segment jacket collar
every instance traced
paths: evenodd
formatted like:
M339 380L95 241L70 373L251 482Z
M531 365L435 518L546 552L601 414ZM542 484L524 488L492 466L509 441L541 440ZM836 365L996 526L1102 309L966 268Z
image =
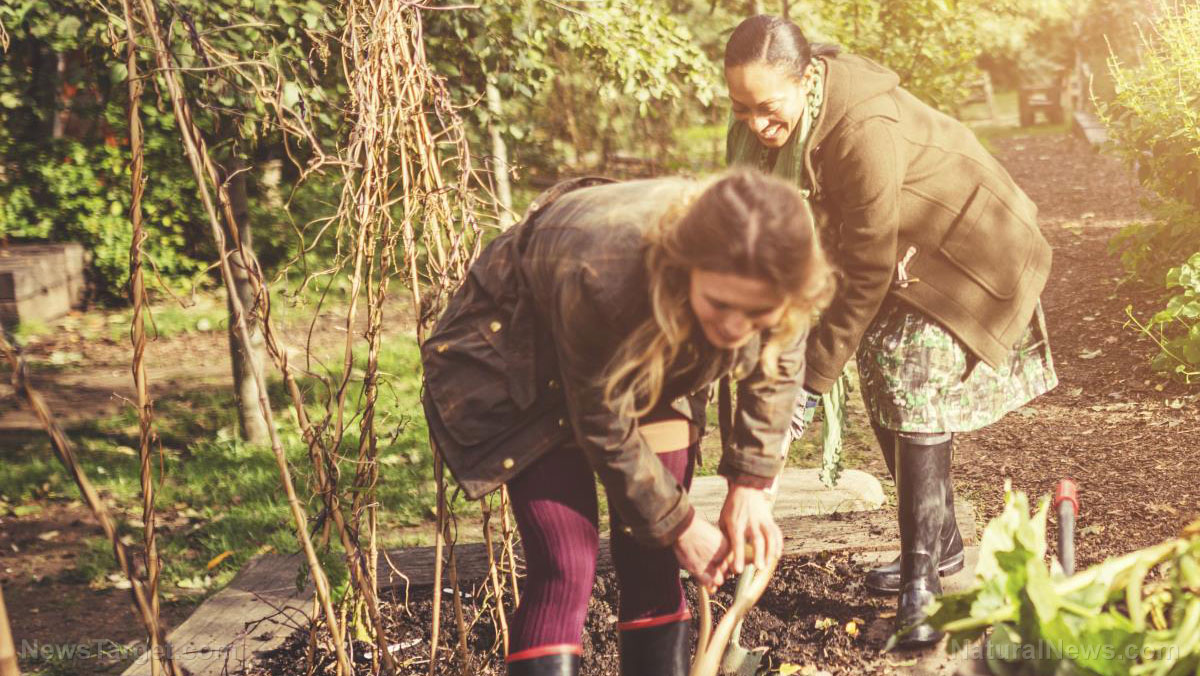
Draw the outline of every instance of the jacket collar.
M811 149L821 144L854 106L876 96L896 89L899 85L899 75L867 58L851 54L842 54L820 57L826 64L826 75L824 79L824 103L807 148Z

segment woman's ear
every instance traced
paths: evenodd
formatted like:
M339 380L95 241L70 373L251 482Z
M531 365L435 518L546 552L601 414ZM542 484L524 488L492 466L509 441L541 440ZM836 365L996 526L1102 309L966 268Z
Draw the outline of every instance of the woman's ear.
M801 90L803 94L807 94L811 89L815 80L815 72L814 65L810 62L800 80Z

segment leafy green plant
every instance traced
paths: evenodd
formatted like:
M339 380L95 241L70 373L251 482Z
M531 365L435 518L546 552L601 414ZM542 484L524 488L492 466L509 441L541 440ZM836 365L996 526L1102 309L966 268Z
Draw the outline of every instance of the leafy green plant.
M1116 153L1136 168L1140 182L1161 199L1150 207L1155 220L1128 227L1110 242L1114 251L1120 252L1129 275L1146 279L1164 279L1167 291L1175 295L1148 322L1141 322L1129 311L1131 323L1152 337L1162 349L1154 359L1154 367L1189 380L1200 372L1200 329L1195 322L1200 313L1196 277L1200 259L1193 253L1200 249L1200 42L1200 5L1160 1L1153 28L1142 33L1143 49L1139 64L1133 67L1114 55L1109 65L1115 86L1114 100L1099 105Z
M101 298L121 297L128 272L128 257L132 231L127 214L130 200L127 158L122 148L64 139L57 142L6 149L4 154L25 159L9 181L0 182L0 209L0 234L18 238L43 238L80 241L89 252ZM149 198L144 208L153 233L146 243L147 255L164 279L188 278L203 269L191 226L197 206L189 179L168 162L156 162L158 180L148 184ZM165 154L165 147L156 150Z
M1200 664L1200 520L1185 529L1179 538L1114 558L1065 578L1059 566L1047 566L1045 533L1049 500L1044 498L1031 516L1027 495L1007 488L1005 510L988 524L982 535L974 588L940 597L932 609L929 622L950 634L949 648L956 651L981 638L989 628L984 652L992 672L998 676L1119 676L1132 675L1181 676L1195 673Z
M1114 100L1100 106L1116 152L1136 167L1141 183L1164 199L1182 202L1200 211L1200 44L1195 37L1200 34L1200 7L1193 3L1176 3L1163 0L1159 4L1159 14L1151 30L1142 33L1143 49L1139 64L1131 65L1114 56L1109 65L1116 87Z
M1200 362L1200 252L1192 255L1186 263L1169 271L1166 275L1166 288L1176 293L1168 301L1166 307L1160 310L1146 323L1140 323L1129 306L1127 312L1131 323L1155 340L1161 351L1153 358L1152 365L1156 370L1170 372L1190 383L1200 372L1196 367Z

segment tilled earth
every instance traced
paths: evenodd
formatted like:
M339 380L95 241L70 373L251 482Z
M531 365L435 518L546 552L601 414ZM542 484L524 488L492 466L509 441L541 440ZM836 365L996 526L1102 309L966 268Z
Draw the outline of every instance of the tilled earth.
M767 591L748 616L742 632L742 644L747 647L768 646L769 667L776 669L786 664L815 665L836 674L886 673L909 662L905 656L880 654L894 608L894 600L869 594L861 583L860 568L845 555L826 557L789 557L782 560ZM399 648L393 653L405 676L427 674L432 610L429 587L410 590L407 600L393 597L388 604L388 641ZM589 608L583 642L583 676L618 676L616 619L617 589L612 571L598 576ZM476 604L477 594L464 595L464 614L469 627L468 646L477 661L461 674L504 674L503 663L496 650L499 640L493 616ZM297 665L306 664L308 632L299 632L249 676L274 676L297 673ZM455 673L458 633L446 590L442 610L443 636L442 662L448 673ZM734 582L727 583L713 598L715 614L732 602ZM336 674L333 655L318 649L316 674ZM369 660L373 645L355 644L356 660L363 674L370 673ZM695 586L685 584L689 607L697 618ZM506 597L506 607L511 608L511 600Z

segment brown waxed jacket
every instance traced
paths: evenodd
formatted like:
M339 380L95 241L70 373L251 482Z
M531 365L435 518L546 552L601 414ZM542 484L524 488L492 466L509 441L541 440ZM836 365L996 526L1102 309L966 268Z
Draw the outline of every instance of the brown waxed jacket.
M469 497L478 498L503 484L548 452L584 452L605 487L609 501L635 538L661 547L675 541L694 514L683 489L637 434L637 421L612 411L604 401L602 375L618 346L650 313L644 258L644 230L695 183L676 178L617 183L584 178L556 186L536 199L525 219L492 242L479 257L421 351L425 376L424 402L431 434L454 476ZM803 338L780 356L780 379L767 378L759 364L760 336L739 350L717 350L699 335L686 344L680 362L671 367L661 400L703 430L709 385L728 373L738 381L737 412L718 470L728 477L773 478L782 467L781 443L803 375Z
M901 87L895 73L862 57L845 54L827 57L824 102L807 147L803 169L814 189L812 207L819 230L835 232L838 250L831 254L844 276L836 297L808 338L806 386L817 393L827 392L839 375L889 292L948 328L976 356L993 367L1004 360L1027 328L1051 267L1051 249L1036 225L1037 208L966 126L924 104ZM737 121L730 129L730 146L751 140L746 124Z

